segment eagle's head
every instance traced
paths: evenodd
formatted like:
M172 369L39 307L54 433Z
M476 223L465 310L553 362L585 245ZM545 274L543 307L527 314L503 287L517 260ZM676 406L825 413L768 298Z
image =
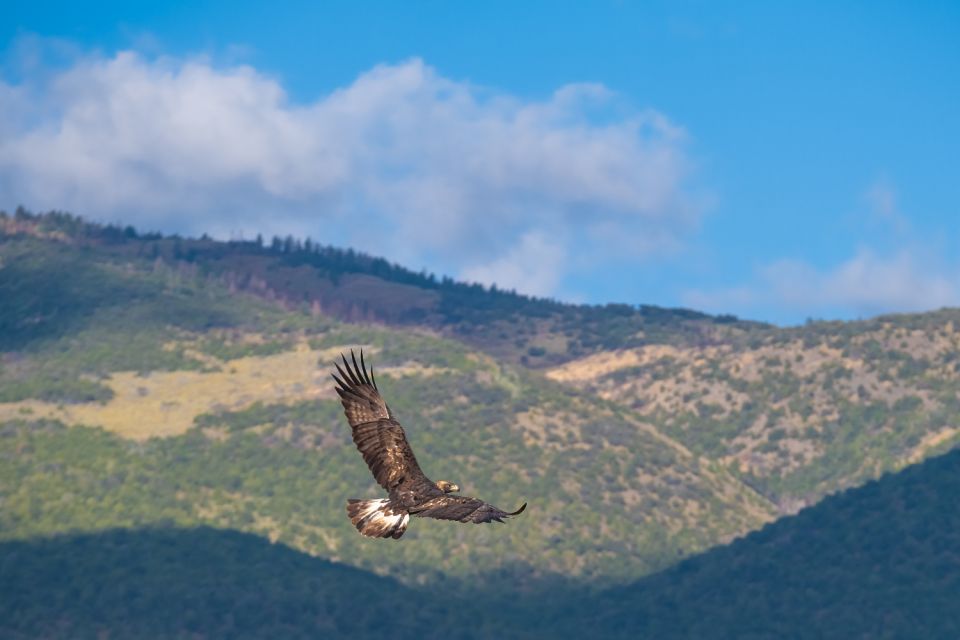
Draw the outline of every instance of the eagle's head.
M444 480L440 480L435 483L437 487L445 493L459 492L459 487L454 483Z

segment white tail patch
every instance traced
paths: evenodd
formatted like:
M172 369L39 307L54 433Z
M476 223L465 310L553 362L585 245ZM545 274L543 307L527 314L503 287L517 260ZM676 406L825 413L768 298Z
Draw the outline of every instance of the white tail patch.
M409 513L401 509L394 509L389 499L382 499L362 500L350 499L347 505L347 512L351 521L360 533L365 536L384 538L391 537L396 539L401 537L407 528L409 520Z

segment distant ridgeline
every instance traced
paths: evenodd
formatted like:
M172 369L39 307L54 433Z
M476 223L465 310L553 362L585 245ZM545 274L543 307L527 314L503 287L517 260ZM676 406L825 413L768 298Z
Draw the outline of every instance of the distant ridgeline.
M0 539L23 539L59 533L172 524L181 527L207 525L260 534L305 552L385 573L409 584L475 575L474 580L529 583L549 574L610 584L630 580L763 524L775 515L775 508L724 468L695 455L626 410L492 357L468 344L413 327L341 322L309 304L285 301L265 288L241 287L217 259L162 259L160 251L175 250L176 239L151 241L127 240L121 229L109 232L109 239L83 240L84 225L70 235L23 215L7 218L0 248L0 452ZM398 544L362 539L351 526L343 508L347 499L381 496L353 443L330 377L333 359L343 350L364 346L392 409L401 419L426 471L433 477L457 480L466 491L505 504L531 502L521 526L459 526L444 522L418 522ZM314 273L313 267L286 268L281 255L236 249L252 273ZM201 246L231 254L222 244L195 240Z
M294 240L227 242L138 233L130 227L94 225L63 213L34 215L20 209L0 222L0 637L383 635L386 616L391 637L535 637L539 634L681 637L956 637L956 536L957 453L923 462L960 445L960 309L785 328L658 307L568 305L412 272L382 259ZM503 505L531 505L507 527L417 521L400 542L370 541L356 534L344 513L345 500L381 495L353 444L329 375L334 357L353 347L363 347L426 472ZM862 489L827 496L906 468ZM750 535L774 519L817 505ZM418 604L391 611L394 602Z
M765 325L742 321L731 315L713 316L685 309L668 309L647 305L573 305L542 298L535 298L476 283L470 284L409 269L356 251L325 246L310 239L280 238L220 242L205 236L195 239L151 233L138 233L134 227L90 223L68 213L56 212L35 215L19 207L12 216L0 211L0 232L8 235L27 234L94 246L118 257L158 259L196 264L203 272L224 278L231 286L290 304L307 306L346 321L371 321L404 326L418 325L428 327L465 340L501 358L533 366L547 366L602 349L662 343L691 345L712 343L731 328L744 330Z
M598 592L563 583L543 583L523 591L405 587L392 580L312 557L250 535L206 528L121 530L0 544L0 635L7 637L250 637L383 638L387 629L391 638L747 638L960 638L960 510L955 508L960 489L960 452L955 452L835 496L724 547L717 548L629 586Z

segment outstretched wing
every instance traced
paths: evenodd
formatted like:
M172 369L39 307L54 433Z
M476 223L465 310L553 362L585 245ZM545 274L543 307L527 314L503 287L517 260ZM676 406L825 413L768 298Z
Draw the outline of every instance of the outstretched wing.
M341 354L344 367L335 365L340 375L333 374L346 416L351 426L353 439L376 480L386 491L392 491L402 484L431 484L420 469L403 429L393 416L378 390L371 370L367 371L361 350L359 365L351 349L351 363Z
M475 498L453 495L439 496L419 505L410 511L411 515L447 520L452 520L465 523L485 523L494 521L503 522L503 518L517 515L524 511L527 506L526 502L514 512L505 512L492 505Z

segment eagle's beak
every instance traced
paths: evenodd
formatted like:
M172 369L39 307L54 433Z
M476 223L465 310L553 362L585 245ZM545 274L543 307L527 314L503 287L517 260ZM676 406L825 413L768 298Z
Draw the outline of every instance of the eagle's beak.
M436 482L436 486L445 493L457 492L460 490L458 486L450 481L441 480Z

